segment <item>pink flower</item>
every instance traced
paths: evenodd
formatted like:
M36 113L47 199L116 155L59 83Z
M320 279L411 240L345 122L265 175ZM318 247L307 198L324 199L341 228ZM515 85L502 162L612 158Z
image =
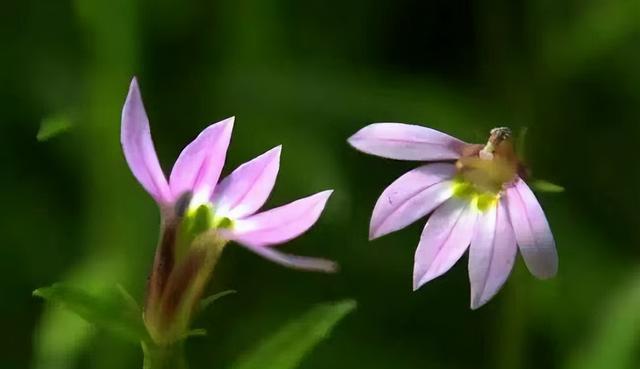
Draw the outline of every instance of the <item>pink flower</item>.
M523 179L524 171L514 153L508 128L493 129L487 145L471 145L438 131L421 126L395 123L376 123L363 128L348 140L351 145L362 152L391 159L431 162L410 171L399 178L383 191L374 208L371 220L369 238L374 239L398 230L431 213L420 239L415 255L413 282L414 290L447 272L469 248L469 276L471 288L471 308L476 309L492 298L504 284L512 269L518 248L530 272L540 279L552 278L557 272L558 260L553 236L541 206Z
M317 221L332 191L324 191L270 210L258 212L264 204L273 188L279 168L280 146L274 148L239 167L228 176L218 183L224 163L234 123L233 117L208 126L182 151L175 163L167 182L156 155L150 132L149 123L135 77L131 83L122 114L121 142L128 165L139 182L160 206L164 221L191 213L203 206L211 210L211 229L216 229L216 235L230 241L234 241L246 248L274 262L294 268L322 271L334 271L334 263L326 260L285 254L272 247L297 237L306 231Z

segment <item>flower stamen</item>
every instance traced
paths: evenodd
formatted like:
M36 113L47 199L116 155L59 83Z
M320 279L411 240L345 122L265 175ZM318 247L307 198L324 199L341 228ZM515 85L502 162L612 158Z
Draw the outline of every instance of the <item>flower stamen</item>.
M511 139L512 134L510 129L505 127L499 127L491 130L489 139L485 146L481 149L469 150L469 155L463 156L455 163L458 170L458 175L463 181L467 182L479 193L490 193L494 196L499 195L517 177L518 171L518 160L513 149L513 145Z

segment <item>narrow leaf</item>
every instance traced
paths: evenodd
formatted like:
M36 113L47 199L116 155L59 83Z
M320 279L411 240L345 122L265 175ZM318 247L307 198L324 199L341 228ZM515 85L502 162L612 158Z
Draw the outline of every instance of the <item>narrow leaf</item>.
M199 307L201 311L205 309L211 305L214 302L218 300L223 297L233 294L237 293L237 291L235 290L226 290L207 297L201 300L200 303L200 307Z
M148 338L146 330L140 312L136 309L132 309L130 303L125 301L121 298L111 298L95 296L79 289L62 284L55 284L50 287L41 288L34 291L33 295L59 305L73 312L88 322L101 329L104 329L121 337L137 343Z
M293 369L297 367L305 356L318 344L328 336L333 328L339 321L356 308L356 302L352 300L345 300L339 302L322 304L315 307L296 319L288 323L274 334L264 340L256 347L244 355L233 365L231 369Z
M72 126L71 120L68 116L60 114L61 115L54 115L46 117L42 120L39 130L36 137L38 141L42 142L50 139L70 129Z
M557 193L564 192L565 188L559 185L543 180L536 180L532 181L531 185L535 191L544 192Z

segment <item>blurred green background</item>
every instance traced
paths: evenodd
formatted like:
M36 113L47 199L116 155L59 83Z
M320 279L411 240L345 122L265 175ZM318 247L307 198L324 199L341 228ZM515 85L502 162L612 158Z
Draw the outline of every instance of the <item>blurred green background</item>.
M309 274L284 269L235 246L227 248L209 290L237 289L239 293L220 301L194 324L208 329L209 336L190 340L188 351L193 368L224 368L256 342L317 302L353 297L360 305L305 361L300 368L503 368L636 368L640 366L640 240L638 143L640 132L640 0L570 0L566 1L454 0L262 0L206 1L148 0L4 1L0 17L0 139L2 221L0 225L0 365L3 369L140 368L141 350L88 326L74 316L31 297L32 289L65 280L92 291L104 291L119 282L141 300L157 237L159 217L155 204L130 174L119 145L120 112L131 76L138 75L158 153L166 170L184 145L208 124L235 114L236 124L225 172L278 144L283 144L281 173L269 205L277 205L330 187L336 190L321 220L309 233L283 247L289 252L335 258L343 268L338 275ZM559 276L550 281L536 281L520 261L504 289L486 307L471 312L465 258L449 273L413 293L411 289L413 254L423 222L374 242L367 241L369 215L380 192L397 177L416 165L366 156L350 148L344 140L366 124L383 121L415 122L439 129L471 142L484 142L492 126L529 127L525 156L535 175L567 187L564 194L539 194L557 240L560 262ZM70 124L67 130L41 143L35 138L42 121Z

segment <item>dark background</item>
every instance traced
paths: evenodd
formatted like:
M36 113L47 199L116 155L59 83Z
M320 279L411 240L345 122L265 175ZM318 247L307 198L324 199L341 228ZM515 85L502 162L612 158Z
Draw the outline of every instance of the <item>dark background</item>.
M208 1L146 0L4 1L0 13L0 203L2 207L0 258L0 368L140 368L140 349L91 328L77 318L30 296L33 289L62 280L99 292L120 283L141 299L157 236L159 216L153 202L131 175L119 147L120 112L131 76L138 75L162 166L169 169L180 150L206 125L235 114L236 124L225 172L278 144L284 144L280 175L269 205L277 205L331 187L336 191L319 223L308 234L282 247L289 252L333 258L343 266L338 275L309 274L284 269L235 246L228 248L214 276L211 292L232 288L240 292L219 302L194 323L209 330L209 336L190 340L188 350L193 368L226 368L244 350L317 302L353 297L360 305L305 361L300 368L494 368L632 368L640 366L640 217L638 213L640 181L640 0L507 1L260 0ZM539 194L557 240L561 264L557 278L540 282L528 274L521 261L503 290L486 307L471 312L465 257L447 274L414 293L411 289L413 255L424 221L374 242L367 242L369 214L382 189L417 163L395 162L361 154L347 146L345 139L368 123L384 121L421 123L472 142L483 142L493 126L529 127L525 157L535 176L566 186L563 194ZM70 122L71 129L42 143L35 139L42 120Z

